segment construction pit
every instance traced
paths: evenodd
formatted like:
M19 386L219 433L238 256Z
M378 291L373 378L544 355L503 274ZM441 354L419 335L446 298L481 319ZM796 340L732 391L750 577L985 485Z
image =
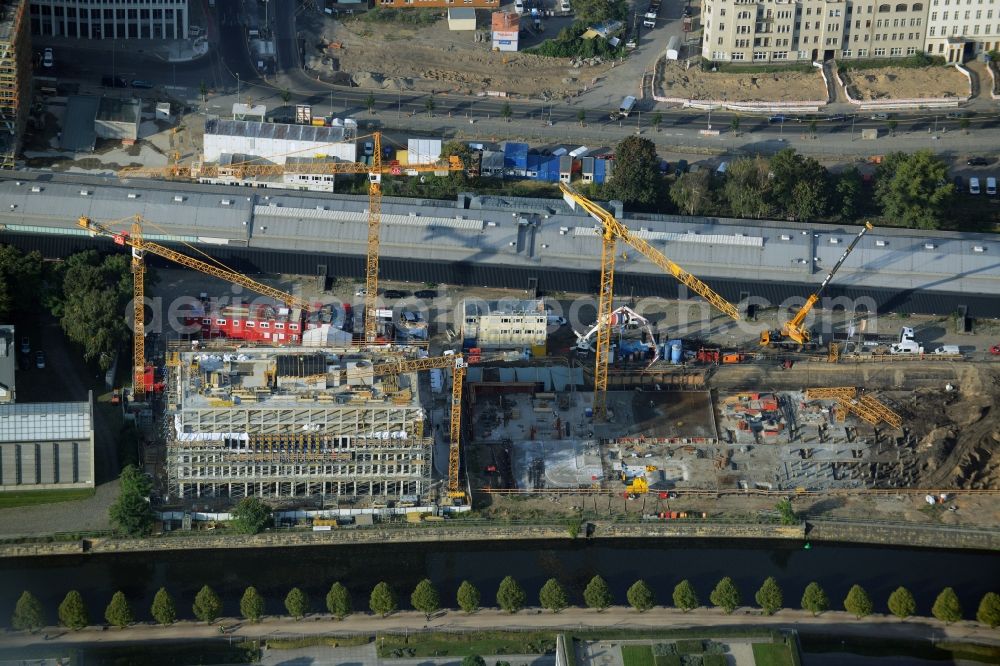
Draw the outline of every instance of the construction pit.
M822 76L817 68L807 72L793 70L763 73L717 72L703 71L699 65L686 66L683 61L671 61L664 58L657 62L658 75L654 84L657 95L669 98L737 102L793 102L808 101L825 102L827 98L826 87Z
M476 31L450 31L445 17L428 23L379 22L360 16L342 21L327 17L302 16L297 23L309 37L305 67L330 82L370 89L401 90L476 95L490 92L549 99L557 99L573 95L592 85L611 68L613 64L594 59L575 63L569 58L552 58L520 52L493 51L490 39L490 11L478 10ZM559 30L552 18L544 35L554 37Z
M874 69L842 70L840 75L851 97L856 100L867 101L956 98L967 98L971 93L971 84L969 78L953 66L930 66L919 68L887 67Z

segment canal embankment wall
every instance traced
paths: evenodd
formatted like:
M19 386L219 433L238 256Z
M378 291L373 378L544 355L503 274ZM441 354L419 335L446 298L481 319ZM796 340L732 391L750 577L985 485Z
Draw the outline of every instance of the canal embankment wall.
M117 553L177 550L231 549L364 544L490 541L564 541L576 539L710 539L789 540L873 544L908 547L989 550L1000 550L1000 530L944 526L823 520L793 525L718 523L628 523L593 521L582 524L578 533L566 524L477 524L416 526L335 530L322 532L270 531L256 535L189 533L178 533L142 539L110 538L88 538L70 541L34 542L0 544L0 557L16 557Z

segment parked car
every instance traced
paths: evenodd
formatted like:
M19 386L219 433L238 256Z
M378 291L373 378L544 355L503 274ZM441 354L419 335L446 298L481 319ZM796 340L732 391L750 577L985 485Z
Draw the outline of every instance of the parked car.
M108 88L129 88L129 81L123 77L118 76L104 75L101 80L101 86Z
M996 196L997 192L997 181L995 177L988 177L986 180L986 194L990 196Z
M985 157L980 156L976 156L971 158L967 160L967 166L988 166L993 161Z
M132 80L132 87L142 89L152 89L155 85L151 82L146 80L138 79Z
M890 114L882 112L872 114L871 119L873 120L880 121L889 120Z
M990 352L993 355L1000 355L1000 344L998 344L991 347Z
M971 177L969 180L969 193L973 195L978 195L981 193L980 186L980 180L976 177Z
M393 299L399 299L404 298L407 294L403 291L389 289L391 290L386 290L382 293L386 298Z
M43 54L42 63L44 68L52 68L54 65L54 54L52 48L45 48Z
M366 156L374 156L374 142L370 141L365 141L363 145L363 154Z
M769 123L782 123L787 122L791 120L791 118L783 114L777 114L769 117L768 120Z
M688 171L688 164L687 160L681 159L676 163L675 176L679 177L680 176Z
M966 113L959 111L954 111L948 113L946 117L949 119L960 119L966 117Z
M414 293L415 297L422 299L432 299L437 298L438 294L437 290L419 290Z
M20 349L22 354L30 354L31 348L30 344L30 340L28 336L23 336L21 342L21 347Z
M35 360L35 364L38 369L44 369L46 366L46 360L45 353L41 350L36 353Z

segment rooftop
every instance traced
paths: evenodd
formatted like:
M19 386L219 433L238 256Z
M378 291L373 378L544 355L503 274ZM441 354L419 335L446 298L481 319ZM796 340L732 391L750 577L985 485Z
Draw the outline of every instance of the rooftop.
M326 144L352 140L349 126L318 126L295 124L271 123L223 119L206 120L205 135L235 136L259 139L267 139L297 141L303 141Z
M138 99L123 99L107 97L101 97L96 115L96 119L105 121L137 124L140 122L141 106L141 101Z
M89 402L70 402L66 403L23 403L0 405L0 442L27 442L89 439L92 434L92 423L91 406Z
M466 316L491 314L496 315L513 314L545 314L544 301L540 299L525 300L517 299L504 299L497 301L487 302L479 300L467 299L464 306Z

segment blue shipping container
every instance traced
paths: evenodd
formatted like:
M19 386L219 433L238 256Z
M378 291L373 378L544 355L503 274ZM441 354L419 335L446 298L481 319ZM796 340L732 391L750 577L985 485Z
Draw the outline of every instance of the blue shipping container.
M504 145L504 167L514 169L526 170L527 168L529 146L525 143L519 143L509 142Z
M604 183L607 176L607 163L605 159L597 158L594 162L594 182L599 183Z

